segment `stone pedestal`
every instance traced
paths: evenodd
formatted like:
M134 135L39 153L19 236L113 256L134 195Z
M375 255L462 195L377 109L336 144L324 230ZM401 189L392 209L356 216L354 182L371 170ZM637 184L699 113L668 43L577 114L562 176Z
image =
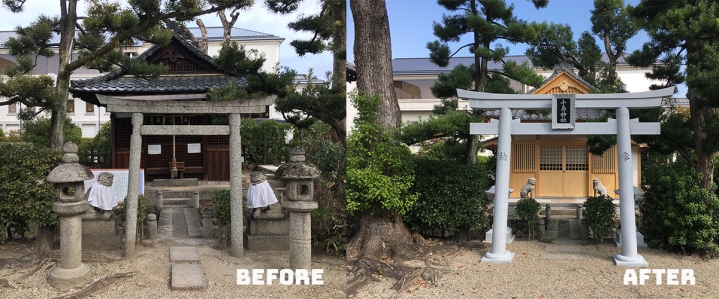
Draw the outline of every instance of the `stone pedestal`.
M161 211L164 205L164 198L163 191L161 190L157 190L157 197L155 203L158 213Z
M157 216L152 213L147 216L148 226L148 239L153 240L157 238L158 231L157 220Z
M200 205L199 203L200 201L199 191L197 190L193 190L192 194L192 198L191 202L192 206L196 209L199 209Z
M289 234L290 269L311 269L311 212L318 208L318 203L314 201L313 186L313 180L320 175L319 169L311 163L305 162L305 152L301 147L297 147L290 150L289 161L277 169L276 175L285 181L285 192L281 206L290 213Z
M208 207L206 207L204 211L202 213L202 237L205 238L212 238L213 234L213 224L214 210Z
M284 208L290 211L290 225L289 238L290 260L290 269L311 269L311 211L318 209L318 203L314 201L307 202L295 201L288 201L282 204Z
M283 213L281 203L276 203L270 205L268 210L262 211L255 214L249 213L247 227L244 234L244 249L256 251L277 250L289 250L289 244L290 220L287 216L287 213Z
M60 254L60 262L50 272L48 276L48 283L55 288L63 290L85 285L92 278L91 268L87 265L82 263L82 222L81 215L85 213L89 207L84 188L84 181L91 179L95 176L85 167L78 164L77 147L73 142L67 142L62 148L64 153L61 164L50 172L47 178L48 183L53 183L58 192L58 201L53 203L52 210L60 216L60 237L61 241ZM74 189L74 194L70 193L70 188Z

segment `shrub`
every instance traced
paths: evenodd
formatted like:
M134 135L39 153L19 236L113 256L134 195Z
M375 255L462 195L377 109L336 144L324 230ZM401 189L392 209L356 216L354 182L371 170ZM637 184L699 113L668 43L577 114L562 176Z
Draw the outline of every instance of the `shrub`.
M230 189L219 189L212 192L212 203L215 207L214 212L214 218L218 219L223 237L227 235L227 241L229 241L229 231L231 219L230 200Z
M599 243L603 241L605 237L609 236L615 232L614 221L616 212L616 208L610 197L598 196L596 197L589 197L586 201L584 205L586 209L585 218L592 231L593 240L597 243Z
M719 249L716 244L719 239L719 200L713 190L709 191L700 187L701 175L687 164L683 159L674 163L650 167L645 173L647 184L645 198L640 204L642 230L649 242L662 246L671 251L680 250L686 253L695 250L710 254L714 253Z
M351 213L365 212L382 214L395 216L404 214L416 201L417 195L410 191L414 178L414 166L409 148L399 143L391 132L382 132L382 127L377 123L380 100L379 96L357 95L350 95L360 115L355 120L355 128L350 134L347 140L347 211Z
M284 123L282 124L272 120L265 120L258 123L253 119L247 118L242 120L242 136L241 140L245 162L257 164L276 164L284 162L290 146L286 139L288 135L292 130L292 125Z
M230 189L219 189L212 192L212 204L214 207L214 218L218 220L220 227L221 233L223 237L223 241L229 242L233 241L229 238L231 237L230 231L231 219L231 208ZM246 197L243 193L242 204L243 210L242 208L243 213L245 212L246 202Z
M0 143L0 243L16 234L23 234L29 229L29 223L34 222L46 227L56 225L59 219L57 215L52 210L52 204L57 194L55 188L50 184L46 182L46 177L54 167L58 165L60 158L59 151L48 149L47 145L39 146L28 143Z
M438 160L427 157L417 157L415 161L415 178L411 192L419 194L418 200L403 217L405 224L411 229L425 236L443 237L447 233L454 234L463 229L478 228L486 226L486 212L488 201L484 192L487 188L484 164L467 165L453 159Z
M108 168L112 166L111 143L111 123L108 121L103 124L97 134L94 138L83 138L79 148L80 163L91 168Z
M515 213L524 221L525 221L528 227L528 233L531 241L533 236L533 232L538 224L539 218L538 214L542 206L533 198L523 198L516 202Z

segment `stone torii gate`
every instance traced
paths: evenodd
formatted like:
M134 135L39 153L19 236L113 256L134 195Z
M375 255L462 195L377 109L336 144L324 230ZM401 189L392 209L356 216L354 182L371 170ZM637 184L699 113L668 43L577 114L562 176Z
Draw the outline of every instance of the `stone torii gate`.
M613 256L617 266L644 267L649 265L637 251L635 208L633 189L631 151L631 135L660 135L660 122L642 123L629 117L629 108L638 108L643 109L660 107L663 97L671 96L674 91L674 86L659 90L634 93L604 94L561 94L531 95L497 94L469 91L458 89L458 96L469 100L470 107L474 109L500 109L499 121L493 120L489 123L470 123L470 133L475 135L484 134L498 135L496 175L496 190L494 198L494 231L492 235L492 248L480 261L490 263L511 263L515 253L506 250L506 240L511 150L511 135L575 135L602 134L617 135L618 162L622 252ZM552 109L552 123L523 123L518 119L513 121L511 109ZM604 122L575 123L576 108L601 109L616 109L616 118Z
M231 221L231 256L243 257L243 227L241 147L241 137L240 133L241 113L264 113L267 105L271 105L275 101L275 96L245 100L216 102L208 101L162 101L136 100L116 98L102 95L97 95L99 102L107 107L107 112L122 113L132 113L132 131L130 147L129 170L127 201L127 208L124 249L123 254L127 259L135 256L135 246L139 185L139 171L141 159L142 143L142 135L229 135L230 161L230 199ZM143 125L143 115L148 113L183 114L229 114L229 125Z

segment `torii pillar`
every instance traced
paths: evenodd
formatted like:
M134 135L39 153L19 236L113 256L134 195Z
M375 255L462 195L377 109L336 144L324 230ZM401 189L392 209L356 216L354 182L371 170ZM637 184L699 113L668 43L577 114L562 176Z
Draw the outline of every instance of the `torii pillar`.
M634 205L631 152L631 134L642 135L660 135L660 122L641 123L637 120L630 120L628 107L642 109L660 107L662 98L673 95L674 87L659 90L635 93L605 94L518 95L496 94L457 90L459 97L469 99L470 106L474 109L500 109L500 120L487 123L470 123L470 133L475 135L484 134L498 135L497 161L494 206L494 232L492 236L492 250L486 253L480 262L493 263L510 263L515 255L506 249L506 229L508 209L508 198L511 152L511 135L579 135L600 134L617 135L619 185L622 244L622 252L613 256L617 266L644 267L648 266L646 260L637 253L636 227ZM518 120L512 120L511 109L552 109L552 123L522 123ZM599 109L615 109L617 120L611 119L606 122L575 123L576 108Z

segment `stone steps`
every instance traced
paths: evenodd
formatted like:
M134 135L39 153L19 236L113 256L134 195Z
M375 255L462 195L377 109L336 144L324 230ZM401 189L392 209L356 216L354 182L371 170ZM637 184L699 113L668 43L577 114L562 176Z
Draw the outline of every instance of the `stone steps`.
M164 198L163 201L163 207L191 207L191 198Z

